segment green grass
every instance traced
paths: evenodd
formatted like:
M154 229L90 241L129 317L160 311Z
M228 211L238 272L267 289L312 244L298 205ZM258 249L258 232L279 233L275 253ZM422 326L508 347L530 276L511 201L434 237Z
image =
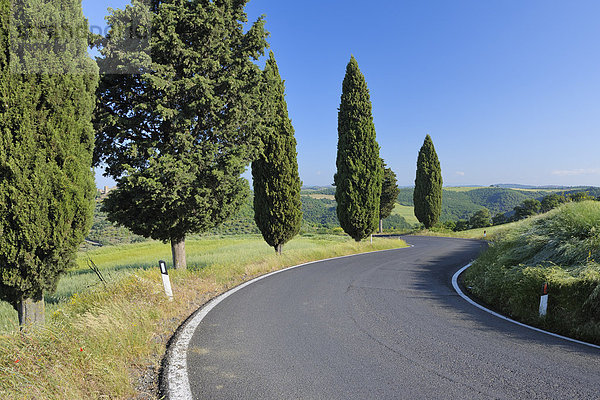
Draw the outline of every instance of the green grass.
M392 210L392 215L398 215L402 217L406 220L406 222L412 225L417 225L420 223L417 219L414 214L414 209L412 206L408 206L397 204L396 205L393 211Z
M232 287L265 273L306 262L331 257L407 246L403 241L396 239L374 238L372 245L368 240L358 243L346 236L334 235L315 235L296 238L284 247L284 255L278 256L259 236L217 237L188 240L186 244L189 267L187 271L171 270L170 275L175 297L172 303L166 299L157 265L159 259L169 260L170 246L155 242L101 248L80 256L79 268L61 279L55 303L48 304L45 326L21 332L11 331L0 332L0 399L130 399L140 395L136 387L138 377L150 369L157 373L168 339L186 317L205 302ZM89 255L110 280L106 287L98 284L98 278L86 270L84 258ZM9 319L5 314L9 310L5 304L0 304L0 314ZM146 398L153 398L157 392L150 392Z
M479 228L456 232L442 228L435 228L428 230L423 230L412 233L421 236L429 236L448 237L470 239L478 239L493 240L497 237L511 230L520 225L520 222L513 222L511 223L483 228ZM486 236L484 238L484 231L486 232Z
M464 282L474 296L496 309L518 320L558 333L594 343L600 344L600 264L595 260L600 260L600 202L587 201L579 203L568 203L548 213L515 223L507 229L497 233L491 247L465 273ZM539 299L541 287L544 282L550 283L548 316L542 318L538 316Z

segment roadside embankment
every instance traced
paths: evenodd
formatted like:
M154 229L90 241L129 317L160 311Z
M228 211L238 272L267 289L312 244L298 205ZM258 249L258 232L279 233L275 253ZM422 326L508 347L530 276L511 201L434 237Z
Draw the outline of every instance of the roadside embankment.
M545 214L515 223L511 228L496 235L489 248L463 275L463 284L471 295L493 309L521 322L563 335L600 345L600 202L586 201L578 203L568 203ZM549 284L549 298L547 315L540 318L539 311L541 289L544 282Z

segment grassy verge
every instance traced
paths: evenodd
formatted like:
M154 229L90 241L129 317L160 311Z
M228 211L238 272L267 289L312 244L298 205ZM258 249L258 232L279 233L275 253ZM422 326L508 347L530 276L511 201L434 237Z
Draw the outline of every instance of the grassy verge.
M153 385L168 338L188 315L208 300L232 287L265 273L312 260L376 250L404 247L405 243L397 239L374 238L372 246L368 241L357 243L346 237L331 235L298 238L286 245L283 256L278 256L258 237L219 238L192 240L187 243L189 270L170 272L175 298L171 303L164 296L160 275L156 266L158 259L169 260L170 246L154 242L99 249L89 253L106 277L111 276L106 287L97 284L97 279L85 270L82 257L81 269L72 272L61 281L62 293L47 309L47 322L44 327L23 333L12 330L0 334L0 399L103 399L154 398L156 393ZM73 294L66 300L66 293Z
M464 284L475 297L515 319L541 328L600 345L600 264L595 260L600 260L600 202L583 202L566 204L546 214L513 224L510 229L497 233L491 247L464 273ZM545 318L539 316L539 303L541 287L546 282L550 284L548 314Z
M481 239L492 240L516 228L520 224L518 222L511 223L483 228L479 228L456 232L442 228L434 228L427 230L421 230L414 233L415 235L424 236L451 237L469 239ZM484 238L484 231L486 232L486 236Z

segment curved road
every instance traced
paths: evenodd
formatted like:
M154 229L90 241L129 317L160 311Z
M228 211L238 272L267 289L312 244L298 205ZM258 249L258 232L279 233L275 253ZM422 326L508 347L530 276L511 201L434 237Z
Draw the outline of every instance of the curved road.
M218 304L199 325L188 349L188 376L195 399L600 399L600 351L571 343L526 329L491 316L467 303L454 292L451 285L452 274L473 259L484 246L481 242L454 239L407 237L407 241L415 247L316 263L272 276L246 287Z

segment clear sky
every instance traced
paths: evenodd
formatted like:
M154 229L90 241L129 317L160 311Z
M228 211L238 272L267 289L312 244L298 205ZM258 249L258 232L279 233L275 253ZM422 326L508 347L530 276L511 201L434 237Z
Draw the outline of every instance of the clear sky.
M382 156L397 175L399 186L414 185L417 154L426 134L431 134L441 163L445 185L487 185L499 183L515 183L537 185L600 185L600 1L510 0L306 0L299 2L276 0L251 0L246 8L250 22L265 14L270 43L286 86L286 100L296 134L300 175L305 185L328 185L333 182L337 143L337 111L346 64L353 53L366 78L373 105L374 120ZM92 25L103 26L107 7L120 8L129 2L121 0L83 0L84 12ZM104 185L104 178L97 177L98 186Z

